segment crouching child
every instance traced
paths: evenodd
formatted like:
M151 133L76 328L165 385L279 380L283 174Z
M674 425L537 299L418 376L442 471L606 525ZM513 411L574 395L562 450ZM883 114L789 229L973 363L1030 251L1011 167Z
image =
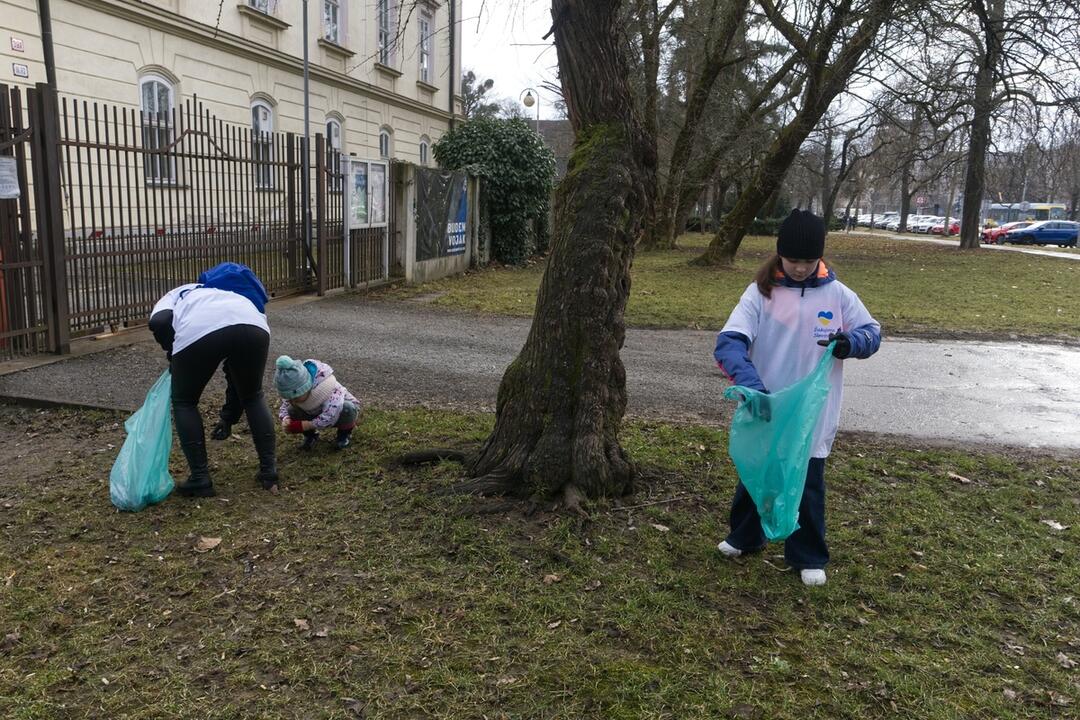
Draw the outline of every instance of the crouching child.
M336 379L330 366L317 360L309 359L302 362L282 355L276 360L275 385L282 399L279 414L283 430L290 434L303 434L304 438L300 446L300 450L311 450L318 440L320 430L335 428L337 432L335 442L337 449L345 449L350 443L351 434L358 420L361 408L359 401Z

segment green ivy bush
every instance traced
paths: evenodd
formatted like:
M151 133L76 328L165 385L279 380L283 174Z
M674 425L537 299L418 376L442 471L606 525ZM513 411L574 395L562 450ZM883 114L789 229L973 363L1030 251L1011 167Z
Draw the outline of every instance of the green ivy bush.
M551 151L525 121L517 119L476 118L463 123L443 136L434 146L434 156L442 167L449 170L463 170L483 178L481 200L485 205L492 235L492 258L502 263L520 265L536 252L546 250L548 243L547 217L555 170L555 159Z

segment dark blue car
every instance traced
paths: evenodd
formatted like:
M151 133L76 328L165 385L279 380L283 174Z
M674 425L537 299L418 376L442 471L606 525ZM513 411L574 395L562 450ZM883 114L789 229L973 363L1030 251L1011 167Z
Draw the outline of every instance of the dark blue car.
M1055 245L1062 247L1077 246L1079 224L1074 221L1055 221L1036 222L1026 227L1009 231L1000 239L1004 242L1022 244Z

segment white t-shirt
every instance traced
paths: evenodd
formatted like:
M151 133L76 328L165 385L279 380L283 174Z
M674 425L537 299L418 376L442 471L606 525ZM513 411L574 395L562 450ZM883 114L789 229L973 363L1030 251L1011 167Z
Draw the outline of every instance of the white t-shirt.
M765 298L754 282L747 288L722 330L744 334L751 342L749 356L766 388L777 391L789 386L809 374L816 366L826 349L816 344L833 332L848 331L875 321L856 294L837 279L816 287L797 288L773 286L771 298ZM811 457L822 458L828 457L837 430L842 399L843 360L837 359L830 374L831 390L815 431Z
M173 327L175 334L172 352L176 354L203 337L217 330L234 325L253 325L270 333L266 316L258 310L252 302L240 294L220 289L202 287L197 284L187 284L174 289L161 298L151 311L151 317L159 311L172 309L173 313Z

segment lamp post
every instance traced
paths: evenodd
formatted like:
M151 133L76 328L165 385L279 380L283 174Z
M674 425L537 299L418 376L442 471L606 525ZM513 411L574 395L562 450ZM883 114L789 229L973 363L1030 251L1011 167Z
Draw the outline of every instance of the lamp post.
M308 17L308 0L303 0L302 6L303 18L302 26L303 38L303 78L304 124L302 175L303 211L304 215L303 224L303 239L309 258L311 258L312 222L310 182L310 109L309 72Z
M536 107L536 131L539 136L539 128L540 110L539 93L535 89L530 87L524 90L519 98L526 108L531 108L535 103Z

